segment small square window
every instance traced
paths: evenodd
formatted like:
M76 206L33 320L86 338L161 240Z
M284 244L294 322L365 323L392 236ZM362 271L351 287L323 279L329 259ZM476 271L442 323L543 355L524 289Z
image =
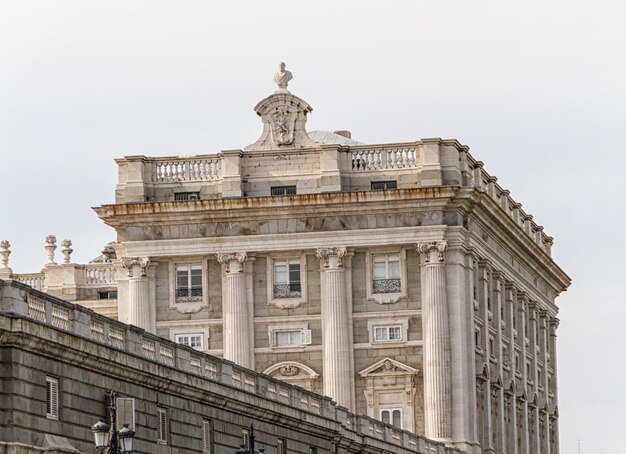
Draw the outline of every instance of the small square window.
M51 419L58 420L58 405L59 401L58 390L58 379L50 377L46 377L46 418Z
M180 264L176 266L176 302L193 302L202 301L202 295L203 291L202 286L202 264Z
M180 193L175 193L175 201L199 200L200 197L199 192L178 192Z
M283 186L271 187L271 195L273 196L277 196L296 195L296 187L295 185L293 186Z
M117 291L101 291L99 292L98 293L98 299L117 299Z
M371 190L374 191L378 191L390 189L397 189L397 181L393 180L395 181L387 181L371 182Z
M385 325L383 326L374 326L373 333L375 342L385 342L402 341L402 325Z
M188 346L197 350L203 350L203 335L199 333L193 334L176 334L176 343Z

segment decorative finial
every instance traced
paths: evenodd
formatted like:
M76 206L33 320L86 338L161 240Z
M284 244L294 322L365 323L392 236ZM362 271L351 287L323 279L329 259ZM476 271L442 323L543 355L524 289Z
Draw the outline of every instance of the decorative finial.
M61 249L61 253L63 254L64 258L64 263L69 265L70 261L70 257L73 251L72 247L71 249L72 244L71 240L67 239L64 239L61 243L62 248Z
M3 241L0 241L0 255L2 258L2 266L0 269L7 271L12 272L8 265L9 261L9 257L11 253L10 249L10 245L9 241L5 240L1 240Z
M288 83L293 77L292 73L286 69L286 65L284 62L280 62L278 71L274 74L273 80L278 86L279 92L284 91L288 91L287 89Z
M47 235L45 239L45 243L44 247L47 252L48 258L48 264L57 264L54 260L54 256L56 248L57 248L56 243L56 236L52 235Z

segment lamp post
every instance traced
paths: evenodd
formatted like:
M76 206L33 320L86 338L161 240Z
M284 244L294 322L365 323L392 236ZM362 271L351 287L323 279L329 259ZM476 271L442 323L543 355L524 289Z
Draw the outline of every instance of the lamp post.
M130 429L128 424L124 424L122 429L118 431L116 425L117 415L116 395L112 390L109 395L109 412L110 426L102 419L92 426L96 448L101 451L108 447L107 454L124 454L131 453L133 448L133 440L135 433L132 429Z
M253 425L251 422L249 430L248 443L248 448L245 443L241 443L239 451L238 449L235 454L265 454L265 448L261 448L259 451L255 451L255 439Z

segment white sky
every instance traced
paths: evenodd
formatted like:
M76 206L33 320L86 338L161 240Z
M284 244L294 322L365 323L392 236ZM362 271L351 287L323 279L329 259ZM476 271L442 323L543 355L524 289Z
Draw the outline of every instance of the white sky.
M314 106L308 129L350 129L357 140L372 143L412 140L428 137L456 138L471 147L471 152L555 239L554 256L575 282L558 301L562 309L559 336L560 405L562 454L577 452L576 439L582 439L582 453L612 453L623 447L622 424L626 410L626 371L623 334L626 320L622 258L626 251L623 176L626 159L626 5L618 1L354 1L222 1L0 1L0 238L12 242L11 265L16 273L36 271L45 263L44 236L50 233L73 240L75 262L90 261L114 236L89 207L113 202L117 176L114 158L126 155L187 155L239 148L256 141L262 128L252 106L275 89L271 77L281 59L294 74L289 88Z

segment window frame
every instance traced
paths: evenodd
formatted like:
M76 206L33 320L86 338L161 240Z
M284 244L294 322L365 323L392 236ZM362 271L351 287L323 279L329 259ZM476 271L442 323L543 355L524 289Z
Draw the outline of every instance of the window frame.
M408 340L408 317L404 318L385 318L369 319L368 322L369 343L371 347L376 348L387 347L391 345L400 345L405 344ZM376 328L399 328L401 337L400 339L382 340L376 339Z
M203 454L212 454L213 450L213 427L212 420L208 419L202 419L202 436L203 448L202 450Z
M167 409L163 407L157 407L157 421L158 425L157 430L157 444L164 445L168 445L168 432L169 434L168 426Z
M200 351L204 351L204 337L203 333L182 333L178 334L175 334L175 341L177 344L186 346L194 349ZM193 346L191 339L193 338L198 338L200 342L200 346ZM181 342L181 338L188 338L189 342L188 344L183 342Z
M385 180L383 181L371 181L370 184L370 190L374 192L387 190L391 190L398 189L397 180ZM376 185L380 185L383 187L373 187Z
M116 423L118 427L123 427L124 424L128 424L130 429L135 430L135 399L127 397L116 397L116 405L117 409L116 416ZM125 412L119 407L124 407L125 410L128 404L130 407L131 420L124 420Z
M284 350L303 349L311 344L311 331L308 327L308 323L283 323L285 324L272 325L268 326L269 343L271 350ZM295 332L298 331L301 333L301 341L299 344L277 345L276 340L276 334L280 332Z
M270 195L279 197L282 196L290 196L297 195L297 185L283 185L279 186L270 186Z
M371 249L366 252L366 296L368 300L373 301L379 304L393 304L407 298L407 281L406 248L403 247L399 249L392 249L388 248L380 249ZM373 288L374 284L374 264L376 260L376 256L387 256L397 254L399 257L400 290L398 292L380 293L375 293Z
M295 254L292 252L286 252L284 253L275 253L267 256L266 262L267 276L267 304L282 309L294 309L308 302L307 277L307 253ZM300 279L301 293L299 297L276 297L274 293L275 277L275 267L276 263L285 262L300 262Z
M192 256L190 257L181 257L173 258L169 263L169 284L170 308L182 313L194 313L199 311L209 305L208 291L209 287L208 264L208 257ZM196 301L180 301L177 297L177 268L184 265L190 266L195 265L201 265L201 270L202 294L200 299Z
M399 407L379 407L379 420L382 422L398 429L402 429L403 425L403 408ZM393 423L393 412L398 411L400 416L399 427ZM389 417L390 422L385 423L383 420L383 412L389 412Z
M187 321L169 322L158 322L156 327L164 327L169 329L169 337L171 341L180 345L177 340L178 336L193 335L202 335L202 349L200 350L193 347L187 347L189 348L193 348L198 351L206 352L208 350L210 335L210 328L206 321L199 321L185 320Z
M46 390L46 418L59 421L59 379L51 376L45 376Z

